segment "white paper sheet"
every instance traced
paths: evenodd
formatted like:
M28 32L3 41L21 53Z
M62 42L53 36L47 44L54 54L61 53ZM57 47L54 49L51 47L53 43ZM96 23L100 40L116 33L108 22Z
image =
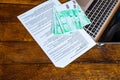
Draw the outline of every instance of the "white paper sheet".
M43 50L49 58L54 64L56 67L60 67L62 68L69 64L70 63L84 53L94 46L96 44L88 34L82 28L81 30L74 33L75 34L63 35L60 36L52 34L51 30L52 22L52 7L60 5L59 3L54 2L50 0L51 1L47 1L26 12L18 16L18 18L25 27L35 40L38 44Z

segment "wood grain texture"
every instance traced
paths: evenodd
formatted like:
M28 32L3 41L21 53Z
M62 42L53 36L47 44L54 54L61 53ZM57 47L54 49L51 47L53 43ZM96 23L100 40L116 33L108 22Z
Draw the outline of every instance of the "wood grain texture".
M0 80L120 80L120 45L118 44L108 44L101 47L96 46L84 54L66 67L62 69L56 68L51 62L42 50L24 27L19 21L17 18L17 16L26 11L47 0L0 0ZM66 0L60 0L62 3L68 1Z
M0 63L3 64L1 63L7 64L22 63L50 63L50 61L42 50L37 44L36 42L1 42L0 45L1 49L0 47L0 53L3 53L1 54ZM99 62L102 63L109 63L118 62L116 63L120 62L120 56L119 56L120 45L107 45L100 47L96 46L90 50L86 53L81 56L81 57L74 61L75 62L90 63L88 62L93 63Z
M24 64L8 65L4 65L3 68L3 73L2 80L119 80L120 78L120 64L74 64L72 63L71 65L66 67L67 68L62 69L56 68L54 66L50 64Z
M46 0L0 0L0 3L4 3L13 4L28 4L37 5L43 2L48 1ZM67 1L69 0L58 0L62 3Z

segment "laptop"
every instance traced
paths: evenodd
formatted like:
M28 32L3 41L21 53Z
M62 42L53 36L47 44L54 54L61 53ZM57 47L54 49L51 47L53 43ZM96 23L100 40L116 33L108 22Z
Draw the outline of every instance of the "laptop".
M84 10L86 14L89 18L91 20L91 24L88 25L84 27L85 30L97 43L99 40L102 36L104 32L108 26L113 17L117 11L120 5L120 0L76 0L80 5L83 10Z

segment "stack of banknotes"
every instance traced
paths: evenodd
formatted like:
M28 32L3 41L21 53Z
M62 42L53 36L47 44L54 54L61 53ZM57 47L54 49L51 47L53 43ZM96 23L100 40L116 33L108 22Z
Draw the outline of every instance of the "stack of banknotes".
M76 1L77 0L72 0L70 1L65 3L60 5L61 6L54 6L53 11L52 29L52 33L57 35L66 34L71 34L78 30L83 29L83 27L91 23L90 21L84 12Z

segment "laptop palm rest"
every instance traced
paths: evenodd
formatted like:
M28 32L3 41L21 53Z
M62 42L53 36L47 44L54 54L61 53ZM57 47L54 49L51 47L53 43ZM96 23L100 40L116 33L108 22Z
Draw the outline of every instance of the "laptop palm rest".
M86 11L92 3L94 1L92 0L76 0L83 10L84 11Z

